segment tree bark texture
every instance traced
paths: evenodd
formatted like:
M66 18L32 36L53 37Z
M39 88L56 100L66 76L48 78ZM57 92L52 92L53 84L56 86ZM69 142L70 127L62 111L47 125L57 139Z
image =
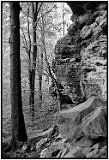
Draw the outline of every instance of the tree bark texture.
M20 56L20 22L19 18L20 8L19 2L10 2L10 22L11 26L10 35L10 78L11 96L11 110L12 128L12 142L16 148L17 142L21 141L22 142L26 142L27 140L27 136L25 126L24 118L22 110L22 106L21 89L21 73Z
M32 10L33 24L33 49L32 56L32 60L31 64L32 62L32 67L30 71L29 72L29 76L30 90L30 97L29 99L30 107L32 111L32 116L34 116L34 99L35 85L35 75L36 63L37 51L36 36L36 29L37 25L36 27L37 15L37 11L38 3L36 2L32 2Z

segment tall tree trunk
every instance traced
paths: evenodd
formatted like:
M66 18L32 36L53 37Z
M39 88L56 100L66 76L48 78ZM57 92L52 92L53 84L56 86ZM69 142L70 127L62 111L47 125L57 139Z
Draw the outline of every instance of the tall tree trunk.
M39 69L39 98L40 106L41 108L42 100L42 77L43 63L43 52L41 48L40 62Z
M61 106L60 94L57 81L52 73L49 62L48 62L46 50L45 38L44 29L44 18L42 15L42 25L41 29L42 35L41 33L43 45L44 46L45 60L46 62L49 75L51 78L55 86L57 95L58 109L60 112ZM43 11L43 8L42 9Z
M33 48L32 59L32 63L31 61L32 65L32 69L29 71L29 75L30 89L30 96L29 101L32 111L32 116L34 116L34 99L35 85L35 75L36 63L37 51L36 36L36 29L37 25L36 27L37 16L37 12L38 2L32 2L32 10L33 24Z
M27 136L25 127L24 118L22 110L22 106L21 89L21 73L20 56L20 23L19 19L20 7L19 2L10 2L10 17L11 23L10 21L11 26L10 43L10 78L11 96L11 111L12 129L12 141L14 149L17 145L17 142L22 141L22 142L26 142L27 140Z
M64 17L64 2L63 5L63 11L62 15L63 27L63 35L65 35L65 30Z

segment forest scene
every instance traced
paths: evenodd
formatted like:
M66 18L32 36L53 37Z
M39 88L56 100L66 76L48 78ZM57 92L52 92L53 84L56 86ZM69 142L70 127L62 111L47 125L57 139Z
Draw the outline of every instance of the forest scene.
M17 1L8 2L2 1L1 4L1 28L2 36L1 45L1 54L2 62L1 66L2 70L2 95L1 118L2 122L1 131L1 158L16 159L55 158L79 158L77 159L86 158L108 158L108 122L107 99L107 43L108 27L107 23L108 1L71 1L65 2L27 1L23 2Z

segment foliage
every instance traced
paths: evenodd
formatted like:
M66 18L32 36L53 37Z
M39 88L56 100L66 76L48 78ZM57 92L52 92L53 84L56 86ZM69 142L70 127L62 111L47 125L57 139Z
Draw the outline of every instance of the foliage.
M32 38L32 17L31 2L20 2L20 5L22 9L20 12L20 30L21 42L20 46L21 56L21 75L22 93L23 109L25 120L27 132L28 135L32 135L34 131L33 130L46 128L47 126L52 125L52 121L51 123L49 119L47 122L47 115L46 118L46 124L45 121L45 117L43 121L42 117L42 113L47 113L47 110L51 107L52 107L56 106L53 101L52 97L50 97L48 88L49 88L51 81L49 77L48 78L47 68L45 60L45 56L43 59L43 66L42 89L43 97L42 104L42 108L39 109L38 90L38 79L40 64L40 59L37 58L36 63L36 80L35 87L36 85L35 92L35 113L34 122L31 121L32 119L29 112L29 83L28 79L29 59L25 49L29 47L28 26L28 19L29 21L29 30L31 40ZM3 110L2 108L3 114L3 141L7 141L11 135L10 131L11 121L11 117L10 96L10 48L9 44L10 30L10 17L9 2L3 2L2 5L2 52L3 64L2 68L3 74L3 89ZM44 3L38 2L38 7L40 10L42 5L44 9L43 14L45 18L45 33L44 31L45 37L46 51L49 62L51 66L52 59L54 58L54 47L56 42L62 34L62 23L63 25L62 14L63 10L62 9L63 4L54 2L53 3L47 2L42 2ZM41 13L39 9L38 19L37 30L36 34L37 34L38 56L39 57L42 50L41 33L41 27L40 29L41 24L40 19L41 21ZM71 13L71 12L67 5L65 3L65 7L64 10L67 6L68 10L66 15L64 16L69 17L70 17ZM66 23L70 24L71 23L70 18L66 18L65 17ZM28 15L28 7L29 9L29 18ZM42 121L42 125L40 125L41 119ZM32 46L34 45L32 41L31 42ZM67 25L66 26L66 32L67 30ZM25 39L24 37L25 34Z

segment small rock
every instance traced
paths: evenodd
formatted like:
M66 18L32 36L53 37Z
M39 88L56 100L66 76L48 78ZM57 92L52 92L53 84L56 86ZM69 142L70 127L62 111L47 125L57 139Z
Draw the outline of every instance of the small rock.
M107 19L106 18L102 20L99 24L99 25L101 28L105 27L107 23Z
M90 26L84 26L81 31L80 33L80 37L83 39L84 39L91 35L91 30Z
M97 25L97 27L93 28L92 33L93 31L93 36L98 36L101 31L102 33L102 28L101 27Z
M66 142L67 139L65 138L62 139L62 144Z
M94 23L90 25L90 27L92 30L97 27L97 23L95 21Z
M22 152L26 152L28 149L28 147L26 143L25 143L21 149Z
M63 151L64 145L64 143L63 145L61 141L58 142L55 142L51 143L51 145L43 150L41 151L40 158L49 158L56 157L59 153L62 149Z
M35 151L36 147L35 146L31 146L30 151Z
M96 144L91 147L91 148L95 150L96 150L100 148L100 144L98 143Z
M75 61L75 58L72 58L68 61L73 62Z
M51 158L51 153L49 153L48 148L46 148L42 150L40 154L40 158Z
M36 149L38 149L42 147L47 141L47 138L43 138L45 139L41 139L37 144L36 142Z
M106 13L107 15L106 11L103 15L104 16L101 16L97 17L95 21L96 21L96 22L99 26L104 27L107 23Z
M63 139L63 138L62 134L60 134L55 138L55 142L56 140L57 142Z

